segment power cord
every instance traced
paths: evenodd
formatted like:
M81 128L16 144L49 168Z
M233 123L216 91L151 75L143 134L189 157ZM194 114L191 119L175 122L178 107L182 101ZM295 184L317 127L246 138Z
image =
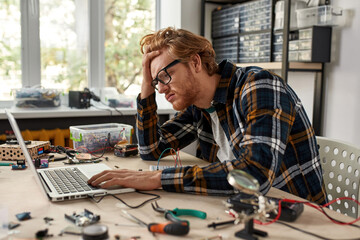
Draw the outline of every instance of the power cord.
M105 197L110 196L111 196L118 200L128 207L134 209L141 207L147 203L154 200L160 199L160 195L158 195L156 194L143 192L136 190L137 193L151 196L155 196L153 198L146 200L140 204L135 206L132 206L126 203L125 201L113 194L109 194L102 196L97 199L96 200L96 195L88 195L91 199L97 203L100 203Z

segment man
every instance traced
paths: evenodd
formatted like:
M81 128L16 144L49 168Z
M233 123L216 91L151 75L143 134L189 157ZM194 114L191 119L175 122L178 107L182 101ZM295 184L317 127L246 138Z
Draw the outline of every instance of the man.
M138 97L137 132L140 154L143 160L157 160L166 148L180 149L199 139L198 156L210 162L207 167L190 166L178 168L171 168L160 171L144 171L116 170L103 172L90 179L88 183L106 188L113 185L120 185L141 190L150 190L162 187L166 191L195 193L196 194L227 195L233 193L233 188L227 181L227 173L233 169L242 169L256 178L260 184L260 190L264 195L272 186L320 204L326 203L318 151L313 130L301 102L291 88L278 76L266 70L256 67L239 68L230 62L224 61L217 65L215 61L215 54L210 42L204 38L181 29L167 28L146 36L141 41L141 48L143 55L143 79L141 91ZM160 126L156 112L157 108L155 99L156 89L161 94L165 94L166 100L170 102L175 110L179 111L174 118Z

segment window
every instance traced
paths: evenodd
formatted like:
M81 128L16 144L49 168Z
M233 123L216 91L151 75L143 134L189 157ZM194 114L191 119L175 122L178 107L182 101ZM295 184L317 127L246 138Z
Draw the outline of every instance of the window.
M87 1L83 0L78 1L70 0L41 0L39 5L40 9L39 16L40 38L41 60L41 86L47 88L52 88L68 90L80 90L88 85L88 78L87 74L88 62L89 32L88 9Z
M139 44L141 38L144 34L155 30L155 0L123 0L121 1L107 0L105 2L105 66L106 86L112 87L116 87L120 93L128 93L134 95L140 92L140 84L142 73L142 55L140 51Z
M139 92L141 79L141 65L142 57L139 47L139 41L144 34L155 30L155 0L36 0L0 0L0 19L2 27L0 31L0 85L0 101L12 100L11 89L16 88L41 86L47 88L62 89L65 93L69 90L80 90L86 87L116 87L120 93L134 94ZM103 34L104 38L99 37ZM92 40L90 36L94 36Z
M10 100L11 98L10 93L12 88L17 88L21 87L21 43L20 4L20 0L16 0L10 1L0 0L0 26L1 24L0 33L0 86L1 84L0 93L0 100Z

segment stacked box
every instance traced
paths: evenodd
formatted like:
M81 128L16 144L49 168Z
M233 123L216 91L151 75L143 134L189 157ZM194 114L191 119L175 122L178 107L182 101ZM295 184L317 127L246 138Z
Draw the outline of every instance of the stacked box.
M219 64L223 59L227 59L235 63L239 60L237 55L238 49L238 36L229 36L231 37L226 37L218 39L214 39L213 42L213 47L216 53L216 60Z
M309 28L300 29L290 32L289 36L288 55L288 60L291 62L330 62L331 31L331 27L313 26ZM273 61L281 61L282 59L282 33L274 33L273 50Z
M309 8L300 9L296 10L297 16L297 20L298 28L302 28L314 26L340 26L344 24L344 18L342 10L342 8L329 5L322 5L324 6L320 6Z
M221 37L237 34L239 33L239 5L235 5L230 7L220 9L216 9L216 10L212 12L212 38L216 38Z
M270 51L271 47L270 42L271 37L269 33L254 34L253 32L260 31L266 31L271 29L271 22L272 0L259 0L233 5L229 7L217 9L212 12L212 32L213 44L216 55L216 61L219 62L224 59L227 59L234 62L263 62L270 61ZM253 39L246 39L248 38L255 38Z
M124 124L112 123L107 123L103 124L84 125L74 126L70 126L70 138L73 142L74 149L80 152L99 153L110 150L112 150L114 146L120 142L125 143L132 143L132 137L133 127L129 125Z
M273 53L272 60L275 62L281 62L282 60L282 56L283 38L283 33L281 32L275 32L273 36Z
M253 1L246 3L240 5L240 12L239 16L240 16L239 20L240 24L240 32L249 32L254 31L267 30L271 28L271 18L272 0L260 0L258 1Z
M241 63L264 62L269 62L270 60L270 44L271 33L269 32L267 33L263 33L249 34L241 36L240 37L240 42L239 40L240 45L239 50L239 62Z

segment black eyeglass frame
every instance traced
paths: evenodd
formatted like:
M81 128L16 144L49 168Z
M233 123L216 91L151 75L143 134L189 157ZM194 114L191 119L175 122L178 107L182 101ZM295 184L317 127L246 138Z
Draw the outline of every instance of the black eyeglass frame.
M167 71L167 69L177 64L178 63L180 63L180 60L177 59L173 61L159 71L156 76L152 81L151 83L152 87L153 87L157 90L158 90L156 86L158 85L158 82L160 82L165 85L167 85L171 82L172 78L170 74ZM157 77L159 76L159 75L163 70L167 75L169 78L170 79L166 82L165 82Z

